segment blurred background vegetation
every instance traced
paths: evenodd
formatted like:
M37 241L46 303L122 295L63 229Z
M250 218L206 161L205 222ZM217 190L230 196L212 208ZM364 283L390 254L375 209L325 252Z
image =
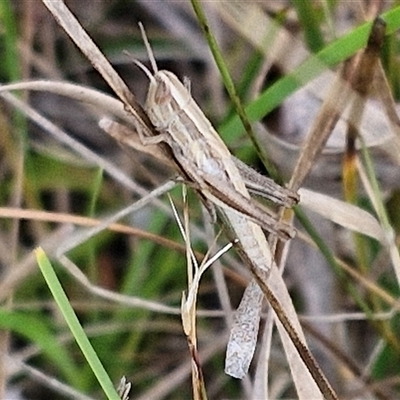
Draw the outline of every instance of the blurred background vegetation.
M131 399L176 399L191 398L190 357L179 314L181 296L187 285L184 245L166 196L121 220L121 225L113 226L75 245L73 241L89 225L127 206L174 175L149 156L122 147L97 126L102 113L85 104L47 92L18 91L15 97L48 119L77 142L67 145L25 116L2 94L0 105L0 348L0 386L3 399L102 398L101 390L52 299L31 251L41 245L52 259L63 286L101 361L115 384L125 375L132 384ZM315 60L315 55L333 70L365 45L367 25L379 11L388 23L381 59L393 96L397 102L400 88L398 2L394 1L283 1L239 2L247 13L235 14L226 2L204 2L205 9L243 104L248 104L259 138L284 180L288 181L303 140L327 92L321 87L319 99L307 86L312 77L320 76L319 66L296 69L305 60ZM285 275L317 360L341 398L399 398L400 385L400 345L398 305L398 283L386 249L372 239L353 235L316 215L308 215L322 242L336 258L334 270L328 257L305 240L295 239L289 254ZM137 22L144 24L160 69L167 69L190 79L192 94L235 155L266 174L253 146L238 122L189 1L73 0L65 2L143 104L149 80L122 51L128 50L134 58L147 63L147 57ZM91 87L112 94L109 88L60 27L40 1L4 0L0 1L0 80L2 84L36 79L63 80ZM224 375L224 353L229 331L221 309L216 273L207 271L199 289L198 341L208 396L212 399L251 398L251 380L239 381ZM382 150L386 143L384 127L379 144L370 148L386 211L399 243L400 213L399 164ZM338 131L305 184L317 191L342 199L343 132ZM296 396L278 337L270 355L270 398L292 398ZM221 259L233 309L237 306L249 276L233 251ZM215 232L205 231L205 219L197 199L190 192L189 199L193 249L201 256L205 254ZM79 142L133 180L128 184L114 178L90 157L86 158L76 149ZM66 248L68 257L91 281L88 287L77 281L59 255ZM351 201L373 213L370 199L357 184ZM181 190L177 186L170 193L181 212ZM131 296L131 305L123 302L113 293ZM350 276L343 265L353 268L359 274ZM377 138L383 122L376 116ZM368 100L374 104L378 96L372 91ZM281 45L282 31L291 40ZM291 71L298 71L295 81L289 79Z

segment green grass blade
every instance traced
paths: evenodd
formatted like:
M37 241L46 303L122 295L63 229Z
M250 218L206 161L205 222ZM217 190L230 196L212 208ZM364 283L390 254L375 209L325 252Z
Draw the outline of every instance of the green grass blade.
M67 297L59 281L51 264L43 250L44 249L39 248L35 251L38 264L48 286L70 329L92 370L95 375L108 399L113 400L120 400L119 396L102 364L87 337L74 311L71 306Z

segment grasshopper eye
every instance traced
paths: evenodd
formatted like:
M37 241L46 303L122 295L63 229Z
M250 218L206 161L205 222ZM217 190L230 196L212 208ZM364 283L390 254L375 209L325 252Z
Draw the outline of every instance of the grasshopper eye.
M157 104L161 104L170 101L171 95L171 91L165 80L156 75L155 79L157 84L156 89L154 95L154 99Z

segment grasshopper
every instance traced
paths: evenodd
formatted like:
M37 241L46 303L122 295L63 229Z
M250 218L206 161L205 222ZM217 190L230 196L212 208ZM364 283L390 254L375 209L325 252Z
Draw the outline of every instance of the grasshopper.
M153 75L143 64L135 60L136 64L144 71L150 80L150 84L144 108L149 118L159 135L151 137L144 136L139 130L139 136L144 144L156 144L164 142L170 147L177 163L185 173L188 179L193 185L210 203L222 208L228 208L236 211L282 239L292 238L294 234L293 228L277 221L276 217L267 209L251 198L245 186L244 175L248 187L257 194L265 196L277 204L287 207L291 207L298 202L299 198L297 194L277 184L272 180L258 174L244 163L234 158L207 118L192 97L187 87L172 72L164 70L159 71L154 57L142 26L140 25L154 73Z
M177 164L188 180L200 194L207 207L217 206L239 243L241 256L254 268L262 272L267 277L273 262L273 256L262 228L284 240L294 237L294 229L288 225L279 222L273 214L251 198L242 175L246 176L253 190L266 192L267 197L279 204L287 207L295 204L298 200L297 194L284 188L267 178L254 178L254 171L239 161L235 161L228 149L207 118L191 96L188 86L183 84L171 71L158 70L156 62L142 25L140 27L152 67L153 74L140 62L134 61L148 76L150 83L144 109L159 135L151 137L145 136L138 132L143 144L156 144L164 142L169 146ZM257 337L263 293L253 280L247 288L237 312L228 347L225 372L240 379L246 374L254 352Z

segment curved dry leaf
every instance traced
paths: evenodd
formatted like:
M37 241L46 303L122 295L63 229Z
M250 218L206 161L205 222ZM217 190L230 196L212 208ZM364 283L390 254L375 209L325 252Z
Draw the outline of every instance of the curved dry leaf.
M287 332L275 314L275 320L281 341L283 345L296 389L297 393L299 399L323 399L322 394L310 372L302 360L297 350L289 337ZM272 292L278 300L285 312L292 326L296 331L301 341L305 344L306 340L294 306L286 284L275 263L271 270L271 274L268 281L268 284Z
M384 231L376 218L366 211L354 205L342 201L332 197L303 188L300 188L298 192L300 196L300 202L299 204L310 210L315 212L332 221L346 228L373 238L386 245L386 236Z
M131 122L132 120L128 115L124 107L123 103L119 100L98 90L69 82L61 81L37 80L25 81L4 85L0 85L0 92L7 92L17 90L28 90L49 92L95 106L97 110L101 110L108 115L112 114L122 119L126 122Z

